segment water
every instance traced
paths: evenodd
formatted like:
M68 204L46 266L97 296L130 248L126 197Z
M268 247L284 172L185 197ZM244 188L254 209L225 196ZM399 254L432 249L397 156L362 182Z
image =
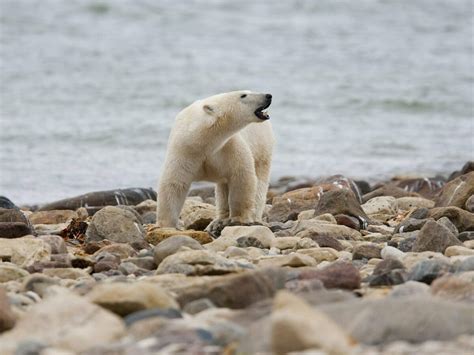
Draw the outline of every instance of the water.
M473 159L473 79L472 1L336 1L332 0L306 1L194 1L0 0L0 118L0 193L19 203L46 202L94 190L136 186L155 186L161 164L170 127L177 112L196 99L235 89L248 89L273 93L274 99L270 112L278 140L271 176L300 175L320 176L341 173L355 178L381 179L397 174L414 173L433 175L459 169L466 160Z

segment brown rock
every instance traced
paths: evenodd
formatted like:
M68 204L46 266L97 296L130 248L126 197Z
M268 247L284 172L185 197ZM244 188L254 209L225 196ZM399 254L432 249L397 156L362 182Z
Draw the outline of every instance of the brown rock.
M464 209L472 213L474 213L474 195L471 195L467 200L465 204Z
M338 261L333 263L322 269L308 268L302 268L298 275L298 279L317 279L323 282L324 286L327 288L336 288L352 290L360 287L361 278L359 272L352 264Z
M101 254L105 253L109 253L113 255L118 257L121 260L131 257L137 256L137 252L130 245L126 244L116 243L118 244L113 244L105 246L96 251L93 255L94 258L99 258Z
M439 194L435 200L436 207L444 207L453 206L461 208L465 208L465 204L469 197L474 194L474 171L469 173L461 176L447 183L439 193Z
M146 238L147 242L151 244L156 245L162 241L172 236L179 235L185 235L197 240L201 244L211 243L213 239L207 232L191 230L179 230L171 228L161 228L157 226L151 226L147 231Z
M312 234L309 234L307 237L311 238L314 241L321 247L329 247L339 251L343 250L344 248L340 242L335 238L330 236L324 235L320 235L316 233Z
M433 199L436 195L441 189L445 183L444 179L440 178L403 178L395 182L396 186L410 192L415 192L425 198L429 199Z
M6 291L1 288L0 289L0 333L1 333L14 327L16 320L16 318L13 312L12 312L6 292Z
M317 216L327 213L331 214L335 216L341 214L352 216L358 218L362 218L368 221L368 217L362 209L359 202L352 191L353 190L339 189L337 190L329 191L323 194L319 200L316 206L314 215Z
M420 197L420 195L414 192L410 192L396 186L392 183L393 184L387 184L382 186L363 196L363 201L364 203L375 197L386 196L392 196L396 198L407 197Z
M32 224L55 224L66 223L74 218L78 218L77 212L70 210L52 210L50 211L41 211L33 212L29 217Z
M364 243L366 244L362 244L356 245L353 251L353 258L354 260L367 258L365 259L380 258L381 258L381 249L382 249L379 245L372 243Z
M24 236L30 234L34 234L34 231L28 219L19 209L15 208L0 208L0 238L16 238Z
M433 218L437 220L443 217L449 218L454 225L455 225L460 232L474 230L474 214L457 207L452 206L450 207L439 207L429 210L428 217Z
M415 252L430 251L444 253L447 247L454 245L463 245L452 233L448 228L443 225L432 220L428 220L421 229L416 240L412 250Z

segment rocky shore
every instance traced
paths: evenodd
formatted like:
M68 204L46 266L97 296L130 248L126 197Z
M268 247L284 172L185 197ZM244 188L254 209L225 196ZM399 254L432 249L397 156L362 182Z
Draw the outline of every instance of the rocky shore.
M19 208L7 198L0 198L0 354L30 355L111 354L404 354L473 354L474 344L474 162L467 162L463 168L447 177L398 177L372 185L342 176L321 179L283 178L270 187L264 225L224 226L208 232L204 231L215 215L213 188L199 188L191 191L181 214L182 231L156 227L154 192L144 189L98 192L60 201L34 209Z

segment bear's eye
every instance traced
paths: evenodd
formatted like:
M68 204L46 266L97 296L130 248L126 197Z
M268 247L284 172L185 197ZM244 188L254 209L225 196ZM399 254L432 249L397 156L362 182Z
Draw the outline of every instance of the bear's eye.
M248 95L247 94L243 94L239 97L244 98Z

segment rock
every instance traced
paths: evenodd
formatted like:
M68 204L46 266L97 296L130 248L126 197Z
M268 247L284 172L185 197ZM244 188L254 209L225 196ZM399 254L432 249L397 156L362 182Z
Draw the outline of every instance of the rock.
M13 353L20 342L28 340L38 341L51 346L75 352L81 352L96 346L113 341L124 335L125 329L123 321L117 316L89 302L84 298L57 286L52 286L56 291L40 303L33 305L24 316L19 319L13 329L4 333L0 337L3 351L7 354Z
M246 247L255 246L259 248L270 248L271 245L275 237L269 228L261 225L257 225L253 226L228 226L223 229L219 238L206 245L206 248L213 251L225 251L230 246L240 246L238 241L241 237L240 244L241 247Z
M283 267L287 266L291 267L312 266L316 265L314 258L303 254L299 253L292 252L292 253L285 255L266 256L262 257L258 260L258 265L265 267Z
M155 263L158 265L168 256L173 254L177 252L182 248L187 248L195 250L199 250L203 249L200 243L194 239L188 236L182 235L174 235L162 241L153 248L153 255Z
M189 197L199 196L204 201L210 198L214 198L215 194L215 189L213 185L208 186L192 187L188 194Z
M123 283L125 282L115 282L113 283L104 283L96 285L87 295L87 299L96 304L121 316L125 316L135 312L147 309L167 309L171 308L175 309L179 309L178 303L165 291L161 288L151 283L145 282Z
M336 238L326 235L320 235L315 233L307 236L307 238L312 238L310 239L314 241L321 247L327 247L340 251L344 249L340 241L339 242Z
M135 257L129 258L124 260L124 262L129 263L131 263L137 266L138 268L146 270L154 270L157 268L157 264L155 263L154 258L153 256L144 256L140 257Z
M314 236L321 236L332 237L338 239L361 240L362 238L360 232L345 226L325 223L314 219L309 220L304 220L300 221L292 228L291 233L296 236L302 238L310 238L314 240Z
M304 268L298 271L296 278L299 280L304 280L317 279L323 282L324 286L329 289L335 288L351 290L360 288L361 278L359 272L352 264L344 262L337 261L321 269L311 268Z
M428 220L429 219L422 219L408 218L404 220L396 227L395 232L398 233L403 233L410 232L418 230L420 230Z
M51 247L43 240L33 237L28 236L24 237L11 239L4 239L0 238L0 260L9 261L23 268L33 265L36 262L49 261L51 254Z
M356 245L353 251L353 259L355 260L360 259L364 259L381 258L381 248L379 245L372 243L363 243L365 244L360 244Z
M67 249L66 244L63 239L59 236L55 235L42 235L37 238L44 241L50 246L51 250L51 254L63 254L67 253Z
M370 286L388 286L401 284L405 281L405 277L404 266L399 260L393 259L386 259L388 260L383 260L377 264L372 275L368 279Z
M464 175L458 177L453 180L449 181L441 190L436 198L436 207L444 207L453 206L461 208L464 208L466 202L474 193L474 172L471 172Z
M378 220L384 222L394 216L397 212L396 199L390 196L381 196L379 197L375 197L371 199L365 203L361 206L364 211L370 218Z
M82 269L76 268L52 268L48 269L44 269L43 272L44 276L55 277L62 279L74 279L72 280L81 279L87 279L92 280L92 278L88 272Z
M357 218L357 220L368 221L368 217L361 207L360 203L351 190L339 189L338 190L328 191L321 196L316 206L314 215L317 216L327 213L334 215L332 216L343 214Z
M159 265L157 270L157 274L180 273L187 275L217 275L235 272L253 268L253 265L248 263L227 259L208 250L189 250L167 256Z
M137 216L136 212L113 206L107 206L98 211L93 217L86 232L86 242L105 240L106 239L116 243L126 243L137 249L147 248L147 244L144 238L144 231L141 222Z
M215 306L213 302L207 298L201 298L203 299L198 299L187 303L183 309L184 312L193 315L198 313L207 309L215 308Z
M154 226L147 230L146 237L147 242L153 245L156 245L162 241L172 236L179 235L184 235L192 238L199 242L200 244L204 244L212 242L214 240L207 232L191 230L179 230L171 228L161 228Z
M148 213L152 212L156 214L157 206L156 200L148 199L133 207L134 210L142 216Z
M142 218L143 224L149 224L151 225L156 224L157 219L156 216L156 211L152 212L147 212L141 216Z
M133 324L144 320L153 318L155 319L159 317L161 318L174 319L182 318L182 314L178 309L174 308L154 308L150 309L147 309L135 312L128 315L124 318L125 323L129 328Z
M6 291L0 288L0 334L14 327L16 321L16 317L12 310L7 296ZM0 281L1 283L6 281Z
M275 238L272 242L271 247L277 248L281 250L290 249L291 249L295 248L300 238L296 237L278 237L280 238ZM317 244L313 242L315 247Z
M183 222L185 229L203 230L216 218L217 214L215 206L188 198L185 202L180 217Z
M245 236L241 236L243 237L239 237L236 241L237 245L237 247L243 248L252 247L263 249L266 247L256 238L254 237Z
M311 210L306 210L299 213L297 219L298 220L302 220L309 219L313 218L315 213L315 209L309 209Z
M453 235L457 236L459 233L459 232L455 225L446 217L443 217L439 219L436 222L444 226L450 230Z
M459 232L470 231L474 230L474 214L456 207L438 207L430 210L428 216L437 220L443 217L446 217L450 219L452 223L456 226Z
M277 354L286 354L290 352L306 350L307 349L321 349L330 354L349 354L352 341L351 337L343 330L330 318L318 310L313 308L298 297L286 291L280 291L276 296L273 303L273 311L271 317L271 342L273 352Z
M474 284L473 279L469 280L464 279L460 277L453 275L445 275L433 281L431 285L431 291L433 295L446 299L457 301L474 302Z
M0 262L0 283L8 282L8 281L21 279L29 275L29 273L25 270L21 268L14 264L7 262Z
M61 210L75 210L81 207L85 207L91 215L97 211L107 206L126 205L130 205L134 206L148 199L156 200L156 192L150 189L140 188L129 188L127 189L119 189L113 190L92 192L78 196L61 200L41 206L38 211Z
M440 252L443 253L447 247L455 245L463 245L451 232L448 228L439 223L429 220L431 221L427 221L420 231L413 247L413 252L430 251Z
M358 230L367 228L367 220L363 219L360 220L355 217L343 214L339 214L335 216L337 223L337 224L346 226L353 229Z
M190 285L183 283L169 290L176 294L178 302L183 306L192 301L204 298L208 299L218 307L225 307L235 309L245 308L254 303L271 297L280 289L284 287L287 275L286 270L282 269L263 268L256 270L222 276L215 276L204 278L194 285Z
M331 248L325 247L315 247L317 248L300 249L299 248L298 253L302 254L307 255L313 258L318 264L324 261L328 261L329 262L334 261L338 259L339 255L337 251Z
M464 206L464 209L472 213L474 213L474 195L471 195L467 200Z
M387 184L375 189L368 193L363 196L362 200L364 203L368 201L373 198L383 196L391 196L395 198L410 197L420 197L420 195L414 192L410 192L403 189L392 184Z
M402 197L396 199L396 204L400 210L409 210L413 208L431 208L435 205L434 201L420 197Z
M136 256L137 254L136 250L131 247L130 245L126 244L110 244L112 245L107 245L103 247L98 250L93 254L93 258L98 261L102 254L107 253L111 254L115 256L120 260L121 260Z
M397 234L392 237L392 241L398 239L398 249L402 251L403 252L408 252L412 251L419 234L419 231L413 231L415 232L410 232Z
M410 271L408 276L408 280L423 282L427 284L431 284L435 279L451 271L451 265L441 259L431 259L429 260L423 260L417 263Z
M121 261L119 256L110 253L105 251L102 251L102 252L95 256L96 263L93 266L95 274L96 273L105 272L111 270L117 270Z
M406 341L416 343L431 340L446 340L453 339L463 334L474 334L474 328L473 320L474 318L474 309L471 304L441 300L428 296L413 296L398 298L388 298L373 300L358 300L320 305L322 306L318 307L345 329L358 341L365 344L385 344L397 341Z
M389 246L385 246L381 251L381 258L385 260L392 259L401 261L405 257L405 253L402 251L396 248Z
M423 177L419 178L399 178L395 180L395 185L404 189L411 192L415 192L419 194L423 197L429 199L433 199L445 184L445 179L442 177L436 176L438 177L430 178Z
M470 241L470 240L474 240L474 231L467 231L460 233L457 237L461 242Z
M462 255L468 256L469 255L474 255L474 250L463 246L451 246L447 248L446 249L444 253L444 254L449 257L453 256Z
M25 292L31 291L34 292L43 298L46 294L48 287L55 285L59 285L60 281L59 279L55 279L51 277L46 276L42 274L33 274L23 279L22 291Z
M456 264L455 265L455 271L457 272L474 271L474 257L470 256L465 258L464 258L459 262Z
M16 208L0 208L0 238L16 238L35 233L28 219L19 209L15 207Z
M10 209L17 208L17 207L11 200L4 196L0 196L0 208Z
M397 298L402 298L415 295L422 296L426 296L430 294L430 286L424 283L416 281L408 281L402 284L397 285L393 288L388 297Z
M29 217L32 224L57 224L69 222L74 218L78 219L78 215L75 211L69 210L52 210L48 211L41 211L33 212Z

